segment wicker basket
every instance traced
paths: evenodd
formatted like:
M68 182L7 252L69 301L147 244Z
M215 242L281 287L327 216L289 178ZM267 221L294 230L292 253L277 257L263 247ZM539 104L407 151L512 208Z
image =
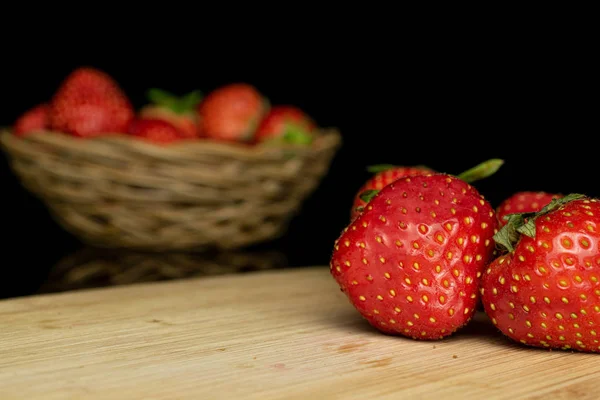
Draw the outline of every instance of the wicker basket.
M328 170L341 141L341 136L336 129L322 130L311 146L287 146L231 144L205 140L160 146L124 135L109 135L86 140L54 132L38 132L17 138L7 129L0 131L0 143L8 154L11 167L24 186L43 201L59 224L86 243L99 247L162 251L169 250L204 250L208 247L227 249L238 248L276 238L286 231L290 220L299 210L303 202L316 188Z

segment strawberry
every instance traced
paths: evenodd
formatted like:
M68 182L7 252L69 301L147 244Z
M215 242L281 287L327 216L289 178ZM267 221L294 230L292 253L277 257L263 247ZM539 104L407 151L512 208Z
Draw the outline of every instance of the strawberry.
M382 164L368 167L367 170L375 175L365 182L355 196L351 212L351 219L355 219L358 214L362 212L372 197L378 193L383 188L401 177L429 174L437 172L425 166L397 166L389 164ZM462 173L458 177L468 183L472 183L493 174L503 165L504 161L499 159L492 159Z
M356 310L373 326L383 333L403 335L415 339L438 339L448 336L466 324L473 316L479 295L478 288L479 276L494 254L494 247L492 239L497 227L495 212L487 200L471 185L452 175L437 173L402 178L386 186L370 200L369 207L346 227L335 243L330 265L331 274Z
M273 106L260 123L255 134L255 141L259 142L270 141L283 141L284 143L301 144L311 144L314 136L313 132L316 126L315 122L305 113L297 107L286 105Z
M199 133L198 126L198 117L196 110L202 96L199 91L194 91L182 97L178 97L166 91L158 89L151 89L147 92L147 96L151 103L143 107L138 114L138 118L147 119L160 119L170 123L178 129L183 137L190 138L198 137Z
M257 89L246 83L233 83L219 88L209 93L199 105L197 110L199 117L200 131L202 135L212 139L227 141L233 141L248 142L252 139L258 125L268 110L268 102Z
M532 191L524 191L522 192L518 192L506 199L497 207L496 211L501 227L506 224L505 216L514 213L524 213L540 211L543 207L550 203L553 198L561 198L563 195L548 193L541 191L536 192Z
M109 133L125 133L135 114L130 101L118 85L108 74L91 67L82 67L73 71L61 84L52 98L49 115L51 129L81 137L91 137Z
M130 125L128 132L133 136L145 139L155 143L164 144L174 142L182 139L183 138L179 130L172 124L166 121L158 119L150 119L146 118L144 119L138 119L133 121Z
M40 104L28 110L19 116L13 125L13 133L18 136L22 136L34 131L45 130L48 126L48 117L49 105L45 104Z
M491 263L482 277L481 287L482 299L485 311L497 328L511 339L529 346L553 349L569 349L587 352L600 352L600 255L598 248L600 237L600 201L578 194L572 194L552 201L538 212L511 215L509 221L494 238L497 244L506 248L508 252Z
M355 196L351 212L351 219L353 219L361 213L371 197L380 190L389 184L403 177L409 176L426 174L435 172L431 169L423 166L404 166L382 165L377 165L366 168L370 172L375 174L364 183Z

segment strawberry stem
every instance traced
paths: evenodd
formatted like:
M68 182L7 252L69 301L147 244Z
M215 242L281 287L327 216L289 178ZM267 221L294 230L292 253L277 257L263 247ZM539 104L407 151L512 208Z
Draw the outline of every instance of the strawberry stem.
M560 198L553 198L551 202L537 212L517 213L505 215L503 218L507 222L505 226L500 229L493 237L496 243L500 245L510 252L514 252L514 247L519 240L521 235L525 235L534 239L536 235L536 220L550 212L572 201L588 197L586 195L574 193Z
M492 175L498 171L500 167L504 164L504 160L500 159L492 159L485 161L470 169L461 173L457 177L465 182L470 183L486 178Z
M149 101L157 105L168 108L177 113L182 114L192 111L199 103L202 99L202 93L199 91L193 91L181 97L179 97L167 91L156 88L152 88L147 91L147 97Z

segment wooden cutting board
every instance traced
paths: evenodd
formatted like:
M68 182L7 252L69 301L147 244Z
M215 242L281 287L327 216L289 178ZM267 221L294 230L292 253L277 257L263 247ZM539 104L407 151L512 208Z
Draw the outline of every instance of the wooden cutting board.
M0 301L0 399L262 399L487 399L598 399L597 383L600 378L600 355L529 349L509 342L495 331L484 315L479 315L468 328L451 338L436 342L421 342L379 334L361 319L339 291L326 268L318 267L74 292Z

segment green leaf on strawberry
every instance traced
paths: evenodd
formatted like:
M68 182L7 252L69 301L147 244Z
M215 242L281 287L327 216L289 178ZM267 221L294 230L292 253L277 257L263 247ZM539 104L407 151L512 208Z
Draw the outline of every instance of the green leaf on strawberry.
M514 251L513 243L517 243L519 236L518 227L522 226L524 218L522 214L511 214L504 217L507 222L505 226L496 233L494 237L495 242L510 251Z
M304 129L301 125L290 122L285 123L285 130L282 136L284 142L292 144L297 144L306 145L311 144L313 140L313 136Z
M536 220L554 210L575 200L585 198L586 195L574 193L560 198L555 198L538 212L515 213L504 216L506 223L494 236L495 242L503 247L510 252L514 252L514 246L518 241L521 234L533 238L536 236Z
M183 96L179 97L167 91L156 88L152 88L147 91L147 96L150 101L155 104L169 109L179 114L187 113L193 111L203 98L201 91L193 91Z
M535 220L540 217L561 206L576 200L586 197L585 195L581 194L574 193L568 195L561 198L555 198L540 211L534 214L533 218L528 218L527 222L518 229L519 232L535 239L536 228L535 227Z
M471 183L488 177L496 173L499 169L504 163L504 160L498 159L491 159L481 163L474 167L458 175L458 179L459 178L466 182Z
M359 195L360 199L367 203L371 201L374 196L380 191L378 190L368 190L363 192Z

